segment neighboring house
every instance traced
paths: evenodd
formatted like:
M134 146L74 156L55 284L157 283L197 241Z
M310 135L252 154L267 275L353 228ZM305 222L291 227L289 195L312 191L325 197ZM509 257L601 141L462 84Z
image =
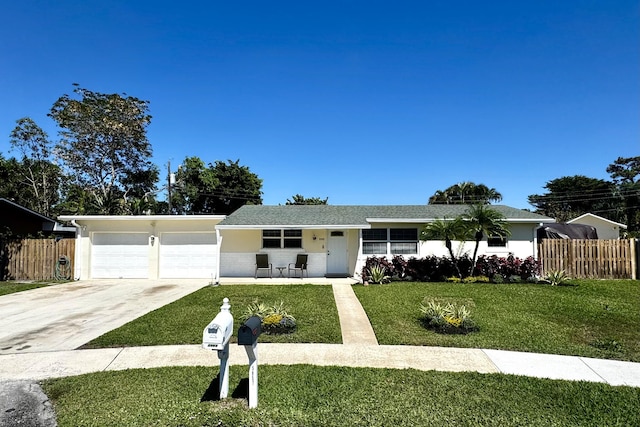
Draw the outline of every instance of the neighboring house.
M623 224L615 222L591 213L587 213L566 222L569 224L582 224L592 226L596 228L597 234L599 239L620 239L620 230L626 230L627 226Z
M76 260L74 277L78 279L119 278L207 278L211 280L218 278L219 240L215 227L224 217L220 215L170 216L62 216L59 220L70 221L77 227Z
M76 257L76 277L81 279L96 278L189 278L254 277L256 253L267 253L277 275L276 267L285 267L294 262L298 253L308 254L308 272L310 277L354 276L360 272L367 256L391 256L400 254L407 258L431 255L448 255L443 241L419 241L419 232L423 225L436 219L453 218L465 212L468 206L460 205L373 206L307 205L283 205L279 206L245 205L227 217L210 215L188 216L80 216L59 218L74 223L79 229ZM536 255L536 229L543 223L555 222L551 218L507 206L493 205L507 218L512 234L508 239L484 239L479 248L479 254L506 256L510 253L522 258ZM474 242L468 242L462 250L471 254Z
M309 276L353 276L360 272L367 257L402 255L406 258L431 255L448 256L443 241L419 241L419 232L423 225L436 219L453 218L465 212L469 206L461 205L358 206L321 205L280 206L246 205L231 214L216 227L223 238L220 254L220 273L222 277L250 276L254 273L255 253L268 253L273 266L286 266L295 260L295 254L305 252L308 256ZM555 222L552 218L501 205L491 206L503 214L510 226L512 235L506 239L485 239L480 243L479 254L506 256L510 253L522 258L536 255L536 230L542 223ZM461 249L472 254L474 243L468 241L463 249L454 243L455 250Z
M72 227L65 227L53 219L49 218L16 203L4 198L0 198L0 234L8 232L11 237L34 237L43 236L74 237L76 230Z

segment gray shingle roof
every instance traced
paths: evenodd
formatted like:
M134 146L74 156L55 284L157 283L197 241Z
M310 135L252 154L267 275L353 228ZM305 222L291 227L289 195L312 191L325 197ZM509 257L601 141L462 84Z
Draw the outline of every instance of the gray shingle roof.
M276 206L258 205L244 205L218 224L218 228L239 228L256 226L297 227L311 226L326 227L342 227L367 228L371 222L390 220L401 222L428 222L435 219L445 218L453 218L463 213L468 209L468 205L379 205L375 206L359 205L355 206L343 205L280 205ZM552 218L503 205L490 206L504 215L509 221L518 222L555 222Z

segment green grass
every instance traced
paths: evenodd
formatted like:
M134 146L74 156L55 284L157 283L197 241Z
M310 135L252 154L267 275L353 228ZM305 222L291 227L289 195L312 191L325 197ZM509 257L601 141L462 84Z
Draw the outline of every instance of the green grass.
M239 285L232 286L206 287L170 304L141 317L90 342L82 347L89 348L127 346L139 346L173 344L202 344L202 330L219 312L223 298L229 297L231 306L231 311L234 316L234 330L232 342L236 342L236 332L240 325L240 318L249 303L256 299L267 304L272 304L284 301L289 313L296 318L297 328L294 333L282 335L261 335L260 342L327 343L342 343L338 315L331 286L307 285Z
M554 287L537 284L499 284L401 283L370 286L354 286L355 291L369 317L380 344L400 344L484 348L573 355L634 361L640 360L640 282L627 280L612 281L596 280L573 281L575 286ZM426 298L440 298L444 297L472 301L474 306L471 318L480 326L480 331L466 335L442 335L425 329L420 322L419 304Z
M420 371L298 365L294 366L259 366L259 406L251 410L247 409L246 390L247 367L232 366L230 372L230 399L216 401L211 390L218 388L212 380L219 373L217 368L189 367L105 372L45 381L43 388L54 404L59 427L94 426L341 426L416 426L439 425L464 426L622 426L637 425L640 408L640 388L617 387L596 383L558 381L493 374L426 372Z
M48 286L53 283L47 282L34 282L30 283L12 282L0 282L0 296L6 295L14 293Z

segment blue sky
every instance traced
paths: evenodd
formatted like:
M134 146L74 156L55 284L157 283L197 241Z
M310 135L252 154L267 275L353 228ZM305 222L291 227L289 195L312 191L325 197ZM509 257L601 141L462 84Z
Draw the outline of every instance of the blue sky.
M72 92L74 81L91 91L126 93L149 101L153 119L147 133L154 152L153 161L165 170L167 161L176 166L187 156L198 156L206 162L237 159L263 179L264 204L283 204L295 194L329 198L329 204L423 204L436 191L465 180L484 184L501 191L506 205L528 209L527 195L543 192L547 180L579 174L608 180L606 167L619 156L640 156L640 2L627 0L427 1L228 2L124 1L59 0L54 2L27 0L3 3L0 7L0 154L10 156L8 137L19 117L30 116L54 138L58 131L46 114L59 95Z

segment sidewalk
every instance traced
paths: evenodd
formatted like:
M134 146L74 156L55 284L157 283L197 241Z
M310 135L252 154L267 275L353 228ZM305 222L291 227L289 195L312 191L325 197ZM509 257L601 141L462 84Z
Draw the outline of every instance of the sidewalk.
M517 352L486 349L467 349L438 347L378 345L370 324L350 285L340 284L333 286L343 334L343 344L258 344L259 364L311 364L325 366L336 365L340 366L432 370L457 372L472 371L483 373L501 373L564 380L577 380L640 387L640 363L596 359L581 357ZM98 371L169 366L219 366L217 352L204 350L198 345L137 347L61 351L0 355L0 381L15 380L35 380L76 375ZM248 361L243 347L231 343L230 350L230 364L235 365L246 365Z

